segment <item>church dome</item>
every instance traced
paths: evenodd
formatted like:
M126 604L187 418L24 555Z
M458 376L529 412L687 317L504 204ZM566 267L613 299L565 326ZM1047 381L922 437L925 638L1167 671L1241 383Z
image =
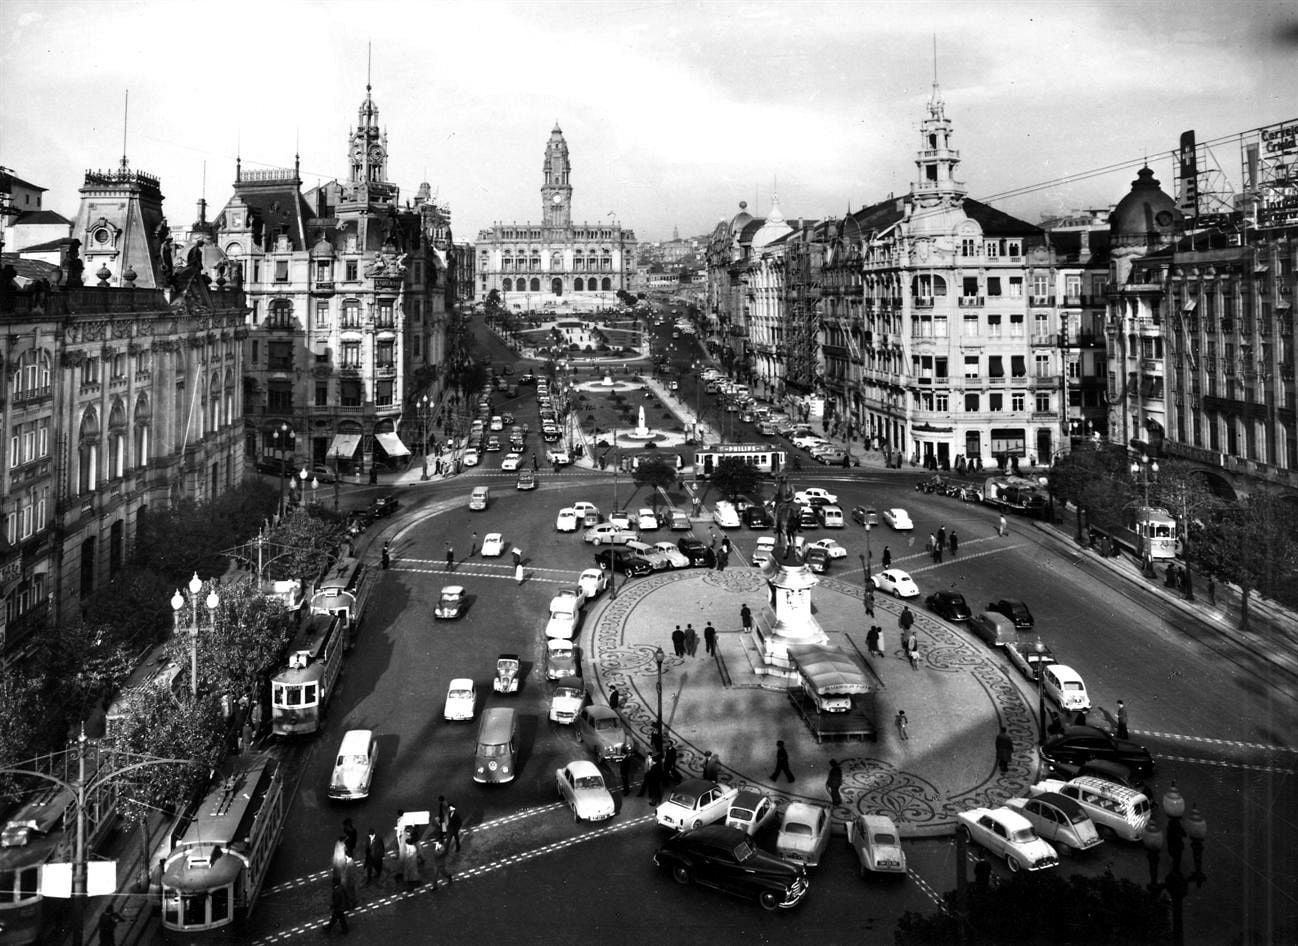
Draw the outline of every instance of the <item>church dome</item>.
M732 233L738 233L753 220L753 217L747 213L747 205L746 201L740 201L739 206L740 212L731 219L730 226Z
M1151 245L1169 242L1176 233L1184 230L1184 218L1173 198L1163 191L1152 170L1146 166L1141 169L1128 194L1119 202L1110 215L1110 231L1114 245Z

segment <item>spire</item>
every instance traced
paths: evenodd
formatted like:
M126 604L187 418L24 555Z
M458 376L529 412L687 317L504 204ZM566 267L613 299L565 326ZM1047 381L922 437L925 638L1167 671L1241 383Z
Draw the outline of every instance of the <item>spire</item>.
M129 103L129 89L125 89L124 94L123 125L123 152L121 160L121 169L124 173L129 170L129 164L127 154L127 138Z
M767 216L766 220L767 224L781 224L785 223L785 218L780 209L778 202L778 195L773 193L771 205L771 209Z

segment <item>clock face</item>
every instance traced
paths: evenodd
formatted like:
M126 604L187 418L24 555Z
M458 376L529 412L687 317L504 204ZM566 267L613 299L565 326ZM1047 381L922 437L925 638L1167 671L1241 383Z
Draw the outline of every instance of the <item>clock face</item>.
M370 148L370 159L377 162L381 160L383 156L383 149L376 145Z
M552 203L557 206L562 203L563 199L562 195L558 194L554 194L551 199Z
M1170 225L1173 221L1173 216L1168 210L1162 210L1155 217L1155 221L1159 226L1166 227Z

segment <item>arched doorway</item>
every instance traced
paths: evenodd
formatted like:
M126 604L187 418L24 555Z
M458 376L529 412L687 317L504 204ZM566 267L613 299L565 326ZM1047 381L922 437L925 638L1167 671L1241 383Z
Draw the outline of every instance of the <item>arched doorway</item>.
M563 283L562 279L558 277L554 277L551 281L551 290L554 296L561 296L563 293Z

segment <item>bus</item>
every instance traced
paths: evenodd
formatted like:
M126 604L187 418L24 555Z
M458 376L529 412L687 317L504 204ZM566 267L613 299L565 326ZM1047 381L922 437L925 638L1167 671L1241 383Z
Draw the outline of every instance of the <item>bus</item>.
M347 634L349 650L353 645L368 602L371 585L369 567L356 556L347 556L332 564L318 583L310 603L310 613L315 614L335 614L341 617Z
M163 862L161 885L162 926L167 930L193 935L243 922L251 913L281 835L286 813L281 765L268 754L234 756L205 797L189 813L172 835L170 850Z
M271 720L273 733L282 736L310 734L317 731L341 670L347 635L342 614L310 614L290 646L287 665L271 679Z
M717 444L695 451L694 456L694 470L696 477L705 479L710 477L717 464L724 458L730 457L742 459L746 463L754 467L761 473L774 476L780 473L785 467L786 455L784 451L771 444Z
M20 776L11 803L0 808L0 929L0 945L21 946L41 942L47 917L45 899L40 891L41 869L47 863L72 861L76 830L76 799L73 790L42 779ZM85 777L88 784L86 850L92 853L115 826L118 798L117 781L95 782L94 775L101 765L111 765L112 751L93 742L86 746ZM32 770L45 772L71 785L78 779L80 760L79 750L71 749L38 758ZM67 902L60 900L61 910Z

